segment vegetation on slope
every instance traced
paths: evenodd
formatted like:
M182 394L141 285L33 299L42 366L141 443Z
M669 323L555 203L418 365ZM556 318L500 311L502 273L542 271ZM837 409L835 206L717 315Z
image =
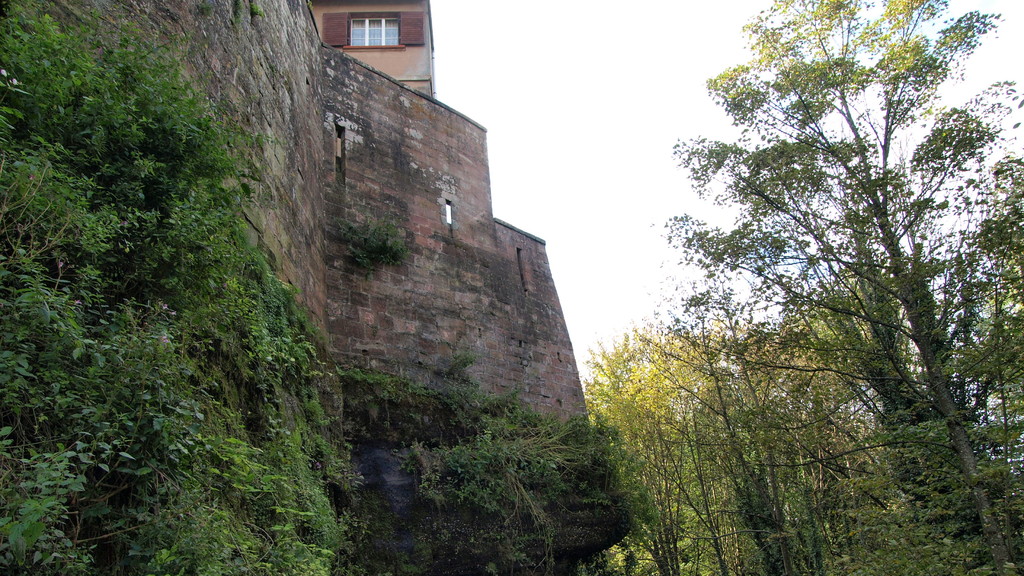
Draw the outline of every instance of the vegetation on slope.
M617 453L611 448L609 429L590 425L583 415L564 421L526 409L514 395L499 396L484 394L458 373L449 373L443 391L415 385L396 377L349 369L339 373L347 392L347 436L356 446L353 457L367 473L357 479L367 485L384 484L383 476L400 476L408 483L404 489L397 482L378 490L353 490L350 511L361 519L359 564L370 573L415 574L432 565L431 573L449 575L567 573L571 565L598 552L624 536L628 520L612 465ZM399 541L406 535L412 548L404 552L387 544ZM391 472L376 473L390 466Z
M484 528L531 530L550 543L547 515L563 500L582 499L608 504L603 436L589 427L538 417L516 407L426 391L389 376L347 371L343 382L319 358L316 335L260 253L247 244L241 211L256 171L244 159L251 142L221 122L215 109L185 86L169 56L125 31L103 35L96 28L68 30L28 9L13 9L0 23L0 487L0 572L30 574L420 574L430 567L403 553L376 552L392 535L378 527L390 511L359 504L372 497L351 468L348 442L389 434L375 407L401 397L438 418L452 432L442 440L422 431L426 424L414 421L397 446L408 453L410 476L421 462L415 496L439 510L488 510L521 503L530 512ZM494 569L524 562L526 546L495 533L479 537L501 543ZM350 388L352 422L344 432L338 422L342 383Z
M308 454L320 440L288 402L317 402L318 387L328 385L290 291L275 278L260 255L246 245L238 210L247 193L240 162L228 151L245 143L218 122L208 104L184 88L170 59L125 35L103 39L19 13L1 22L0 57L3 67L0 175L0 317L0 564L37 573L237 573L327 573L343 530L321 488L324 477L339 474L340 468L313 469Z

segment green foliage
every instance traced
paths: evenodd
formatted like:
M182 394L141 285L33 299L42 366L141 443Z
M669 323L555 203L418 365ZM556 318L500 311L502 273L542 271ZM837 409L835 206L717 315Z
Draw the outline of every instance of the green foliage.
M616 463L647 501L636 528L622 546L635 555L637 574L840 574L926 574L941 566L950 574L985 574L975 559L985 551L982 540L970 532L973 511L966 504L961 479L942 446L945 430L939 421L888 430L861 408L860 400L849 384L820 370L810 372L778 369L795 363L803 351L783 348L765 341L766 335L744 324L716 323L704 333L682 333L653 328L635 331L594 355L586 391L592 415L618 427L629 458Z
M0 143L7 143L7 135L13 127L11 123L14 119L20 117L21 112L19 110L3 105L8 96L12 94L26 94L20 87L20 81L5 69L0 68Z
M815 412L828 422L854 412L870 416L836 438L857 442L848 453L872 453L872 459L855 468L888 477L895 490L863 490L870 502L843 499L839 516L806 509L805 525L840 526L832 550L845 550L862 573L1012 573L1024 552L1024 535L1015 517L1021 485L1019 429L1020 357L1021 330L1020 270L1015 233L1020 184L1002 127L1016 93L1002 84L962 106L947 108L938 95L997 22L995 16L971 13L947 19L945 0L890 0L877 6L854 2L780 0L748 26L754 58L709 80L710 92L744 132L737 142L692 141L676 147L680 162L691 171L698 192L736 211L732 227L712 227L685 215L672 222L672 239L705 275L696 293L684 300L673 335L702 345L710 334L714 352L702 376L719 385L736 380L762 392L771 402L754 402L741 386L720 398L733 408L724 439L747 448L730 459L744 463L734 505L753 538L765 573L801 573L794 535L805 538L806 530L780 532L799 507L781 489L773 495L773 464L757 460L788 455L759 425L771 421L777 406L814 399ZM831 388L847 399L838 405L805 392ZM865 488L853 469L844 471L843 481ZM873 522L902 521L900 530L880 529ZM820 540L806 540L810 547L822 549ZM781 532L768 541L755 535Z
M372 221L361 224L344 224L342 235L349 244L350 254L358 265L371 271L379 265L394 265L402 263L410 252L405 242L405 233L391 222Z
M471 384L472 378L467 371L477 360L477 355L471 352L461 351L453 355L448 366L442 370L442 374L446 379L454 383Z
M515 406L512 410L484 416L475 435L454 446L437 448L427 457L420 453L415 454L424 497L438 504L456 504L496 520L493 531L486 535L504 552L493 561L503 570L529 561L528 550L545 550L546 556L543 565L547 571L553 567L551 552L558 534L558 524L553 518L568 502L582 498L590 505L612 506L614 500L607 432L589 424L582 416L563 422Z
M223 179L243 177L225 151L233 144L203 101L179 89L181 82L170 59L123 38L91 41L81 40L69 47L68 36L44 19L28 28L10 19L5 29L8 72L19 79L24 89L7 97L5 105L17 112L10 131L7 161L12 186L29 189L19 193L20 200L32 200L31 189L44 179L53 194L36 198L22 217L75 222L77 228L50 240L51 262L73 264L75 268L57 270L64 279L76 281L94 292L112 295L112 300L154 298L204 275L208 260L197 257L210 237L219 234L247 187L224 188ZM41 241L46 230L25 230ZM102 49L106 54L102 60L92 56ZM209 218L194 216L206 212Z
M608 551L577 563L573 570L572 576L640 576L648 574L639 567L639 563L634 553L627 549L623 549L617 546Z
M340 373L353 419L346 424L352 428L349 437L358 441L374 427L357 419L363 413L383 424L391 434L373 437L372 442L386 441L397 453L404 454L405 469L417 478L416 498L420 511L456 510L473 520L473 543L451 543L445 539L461 537L447 532L451 526L406 522L403 529L435 531L429 535L420 532L421 541L436 541L453 548L469 545L494 552L489 556L500 573L531 560L537 563L536 552L549 553L559 528L557 517L567 508L584 504L606 510L612 518L626 514L618 508L621 496L611 459L615 457L611 430L578 417L564 421L526 409L515 396L498 396L482 393L469 381L450 380L443 391L419 386L394 376L359 370L348 370ZM353 511L364 521L365 532L383 540L392 537L395 525L365 520L382 517L377 508L383 504L362 494Z
M539 526L545 526L545 507L570 493L605 500L609 477L591 476L607 472L607 438L583 419L574 419L564 422L538 414L511 403L497 414L485 414L480 418L475 435L453 446L434 451L435 462L423 469L423 489L435 501L451 500L468 504L484 513L503 515L506 523L513 524L526 520Z
M307 421L307 411L318 424L328 419L317 395L325 376L292 292L273 276L262 257L244 243L245 222L237 215L247 192L244 163L229 151L246 143L221 124L208 104L184 87L172 58L126 32L98 37L94 30L66 30L23 9L0 23L0 56L7 80L0 90L0 386L0 566L5 573L58 574L299 574L329 574L345 530L325 494L324 485L340 474L340 464L323 454L325 442Z

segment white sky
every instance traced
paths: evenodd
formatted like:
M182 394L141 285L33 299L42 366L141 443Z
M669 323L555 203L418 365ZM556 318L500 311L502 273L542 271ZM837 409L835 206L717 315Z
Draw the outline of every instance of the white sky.
M546 240L549 258L580 368L596 343L616 336L655 312L662 300L663 286L678 256L668 249L664 225L673 216L689 212L713 220L715 213L702 208L671 156L674 143L700 136L728 140L734 133L727 118L706 93L705 80L748 59L742 27L772 0L635 0L628 3L585 0L522 0L513 3L478 0L432 0L438 99L487 127L494 215ZM999 80L1016 80L1024 88L1024 0L950 0L950 15L972 10L1003 14L1005 20L971 60L969 84L982 87Z

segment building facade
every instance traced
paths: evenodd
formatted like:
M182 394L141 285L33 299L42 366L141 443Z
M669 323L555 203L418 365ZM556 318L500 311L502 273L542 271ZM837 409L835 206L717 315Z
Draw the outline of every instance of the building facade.
M409 87L432 97L435 93L433 62L433 41L429 0L312 0L314 18L323 43L341 51L394 78Z
M469 378L493 393L517 393L521 401L540 411L568 415L583 413L584 401L572 348L542 240L493 217L485 129L472 120L430 98L368 68L346 54L330 50L325 61L326 127L334 142L333 181L326 190L327 324L334 357L342 363L404 375L418 381L440 386L453 376ZM409 252L402 262L365 269L353 258L351 241L345 231L383 225L398 229Z

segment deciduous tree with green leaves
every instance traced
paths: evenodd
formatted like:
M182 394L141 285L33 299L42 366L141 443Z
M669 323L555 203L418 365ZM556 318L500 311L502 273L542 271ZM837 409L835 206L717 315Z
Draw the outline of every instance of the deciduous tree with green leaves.
M872 466L870 451L860 449L871 427L839 380L828 375L774 370L764 364L787 356L787 351L772 349L753 353L743 348L760 348L761 337L739 313L731 320L722 317L685 333L652 326L629 333L610 347L601 347L590 360L592 375L586 386L588 405L593 416L618 427L627 451L636 460L631 476L638 492L648 495L653 512L640 516L626 547L639 553L640 565L661 576L688 574L724 576L754 574L787 576L830 573L852 547L849 535L853 531L848 512L862 506L871 508L873 495L858 485Z
M941 423L946 454L956 463L958 489L969 496L974 522L963 530L979 534L993 573L1010 573L1019 550L1019 531L1007 515L1007 500L1020 487L1019 448L1014 433L995 435L996 428L1019 431L1019 377L1006 378L1005 361L1020 367L1020 355L1008 359L1001 351L1019 348L1020 334L1004 327L1019 326L1020 300L1007 304L1008 263L990 237L1019 206L1020 199L997 185L996 161L1007 157L1002 124L1016 93L1004 84L962 106L946 107L940 99L943 86L958 77L966 60L998 18L974 12L948 19L945 0L892 0L876 3L853 0L779 0L748 26L754 58L748 64L732 68L709 82L710 91L744 133L737 143L695 140L677 146L678 159L691 171L699 192L737 210L736 225L729 230L710 227L687 216L673 220L671 236L689 260L713 276L746 280L751 301L762 304L761 317L785 322L807 359L782 368L827 371L846 379L879 414L907 426ZM698 312L705 293L688 301L688 311ZM1004 172L1017 163L1012 158L1003 162Z
M694 520L691 510L686 506L685 493L693 483L679 431L676 405L679 398L666 375L652 355L655 349L650 343L653 334L649 331L637 330L608 347L601 347L588 363L594 375L587 383L587 402L593 416L617 428L634 467L620 472L632 485L632 491L638 498L633 534L629 548L636 551L641 565L660 576L678 576L689 558L695 555L697 545L689 533Z

